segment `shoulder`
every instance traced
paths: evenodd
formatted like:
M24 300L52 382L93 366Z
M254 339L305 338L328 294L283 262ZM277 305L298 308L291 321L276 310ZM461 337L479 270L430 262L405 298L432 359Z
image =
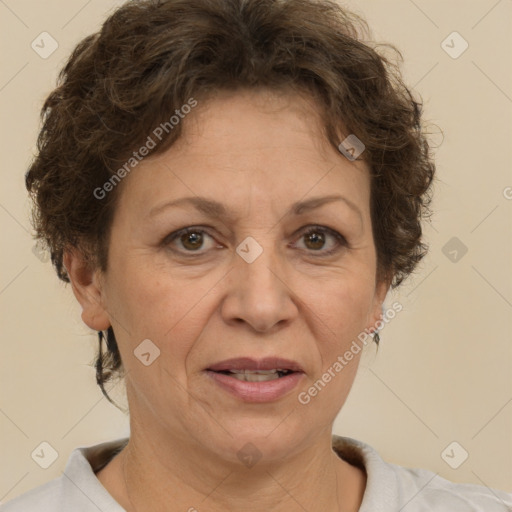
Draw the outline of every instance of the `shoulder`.
M99 512L123 512L123 508L119 505L101 484L94 473L98 470L116 455L127 444L127 438L124 438L96 445L76 448L71 454L62 475L11 500L0 506L0 512Z
M371 512L393 510L403 510L403 512L422 512L426 510L430 512L512 512L512 494L480 485L454 483L429 470L404 467L384 461L375 449L363 442L347 437L333 436L333 448L344 460L365 469L367 474L367 483L360 512Z
M465 483L456 483L448 480L429 470L413 468L407 468L390 463L391 468L396 476L397 485L404 500L408 503L410 511L423 510L439 511L484 512L512 512L512 494L499 490L480 485Z
M49 511L53 512L61 510L62 504L59 502L63 494L62 483L62 477L58 477L15 498L0 506L0 512L45 512Z
M60 510L59 498L62 494L62 476L31 490L16 498L0 506L0 512L30 512L34 511L43 512Z

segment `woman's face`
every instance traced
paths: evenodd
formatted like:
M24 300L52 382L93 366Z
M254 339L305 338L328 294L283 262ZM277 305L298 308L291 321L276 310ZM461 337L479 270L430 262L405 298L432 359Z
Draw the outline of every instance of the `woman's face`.
M364 329L372 327L379 318L387 286L376 282L376 258L370 215L370 182L368 170L361 161L351 162L318 135L322 123L311 101L292 93L286 95L253 90L221 94L198 105L184 120L184 136L164 154L144 160L123 180L110 238L108 270L97 279L99 301L84 306L83 319L94 329L114 328L125 369L132 428L136 424L154 439L169 439L206 450L226 459L236 460L237 453L248 441L269 458L280 458L308 445L331 428L335 418L346 399L356 374L360 352L315 393L307 392L341 358ZM255 364L265 358L283 358L294 362L303 372L256 384L208 370L219 362L248 357ZM243 361L217 366L240 370L251 364ZM283 369L288 364L281 361L269 366Z

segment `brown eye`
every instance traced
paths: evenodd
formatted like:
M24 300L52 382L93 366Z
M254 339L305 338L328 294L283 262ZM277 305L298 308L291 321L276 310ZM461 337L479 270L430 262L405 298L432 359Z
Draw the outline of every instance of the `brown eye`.
M215 246L215 242L214 238L201 228L188 227L172 233L165 237L162 242L162 245L170 248L184 255L195 255L192 253L197 253L197 255L205 254L207 251Z
M332 229L326 227L314 226L301 234L300 240L304 240L304 245L306 248L307 252L316 252L318 256L325 256L330 255L344 248L349 248L349 244L343 235Z
M325 243L325 234L318 231L311 231L305 235L306 246L311 249L318 250L322 248Z
M203 234L197 231L193 231L184 234L180 236L180 240L184 248L188 250L196 250L200 248L203 243Z

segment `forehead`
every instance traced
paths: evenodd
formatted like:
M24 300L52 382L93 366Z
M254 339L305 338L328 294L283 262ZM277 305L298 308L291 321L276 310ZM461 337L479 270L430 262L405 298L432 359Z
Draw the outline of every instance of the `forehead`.
M253 200L292 203L325 193L341 193L363 209L367 207L369 195L369 174L363 161L350 162L330 145L324 136L320 108L311 97L288 92L263 90L224 91L206 99L197 98L198 106L183 119L183 135L165 152L145 159L123 184L125 201L138 208L141 213L163 201L194 195L211 197L243 207L249 195Z

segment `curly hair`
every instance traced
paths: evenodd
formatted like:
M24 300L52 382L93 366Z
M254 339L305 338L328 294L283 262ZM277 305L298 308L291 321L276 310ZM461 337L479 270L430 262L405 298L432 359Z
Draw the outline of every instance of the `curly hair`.
M431 185L436 171L422 119L422 104L404 83L398 66L403 56L393 46L371 42L367 22L330 0L131 0L109 15L99 31L81 40L59 74L57 86L46 99L41 112L42 127L38 137L37 153L26 175L26 186L34 202L32 218L37 237L46 244L59 279L70 282L62 261L65 249L76 247L88 262L105 271L107 267L109 233L120 187L99 198L96 193L147 139L149 134L192 97L203 98L220 90L262 87L273 89L288 87L314 97L320 110L325 137L337 150L347 134L353 134L366 145L360 158L366 162L371 174L370 210L377 257L377 276L396 287L410 274L429 249L422 241L422 218L430 217ZM107 354L101 352L102 332L99 336L100 347L96 362L98 384L108 399L103 384L123 368L113 329L106 332ZM150 154L162 153L180 137L183 122L164 132ZM387 49L391 50L397 61L385 55Z

